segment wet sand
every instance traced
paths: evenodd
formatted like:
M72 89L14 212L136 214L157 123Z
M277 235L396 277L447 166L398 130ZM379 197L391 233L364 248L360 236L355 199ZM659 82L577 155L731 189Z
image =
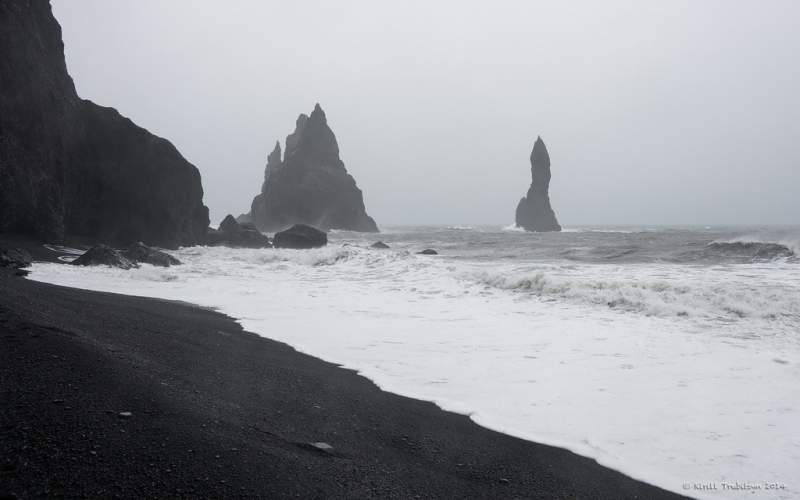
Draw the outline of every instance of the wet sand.
M517 439L479 427L466 417L442 411L435 405L387 393L356 373L297 352L286 345L244 331L232 319L213 311L174 302L73 289L34 282L15 275L15 270L0 270L0 498L550 498L569 499L685 498L632 479L565 450ZM26 248L36 260L55 260L57 254L26 238L0 235L0 244Z

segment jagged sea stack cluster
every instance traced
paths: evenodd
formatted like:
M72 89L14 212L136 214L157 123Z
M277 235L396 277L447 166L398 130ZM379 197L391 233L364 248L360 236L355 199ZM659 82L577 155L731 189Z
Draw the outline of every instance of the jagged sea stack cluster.
M530 159L531 164L532 180L526 196L521 199L517 207L515 220L517 227L521 227L528 231L542 232L551 231L561 231L561 227L557 221L549 200L549 186L551 178L550 163L550 158L543 140L539 136L535 143Z
M379 232L376 223L366 212L361 191L339 157L339 148L335 135L328 125L324 111L317 104L310 116L301 114L296 123L296 130L286 138L285 149L282 161L280 144L276 144L274 151L269 155L261 192L252 202L249 218L260 231L279 231L297 224L308 225L325 231L335 229L365 232Z

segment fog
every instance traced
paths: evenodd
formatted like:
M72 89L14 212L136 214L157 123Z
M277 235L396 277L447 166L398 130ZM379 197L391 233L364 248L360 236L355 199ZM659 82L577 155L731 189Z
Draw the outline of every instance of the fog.
M296 118L320 103L339 142L341 158L363 192L366 209L379 225L507 225L513 223L515 207L530 185L530 153L537 135L545 141L552 160L551 202L561 225L614 224L800 224L800 35L800 2L673 1L669 2L443 2L316 1L262 2L53 0L53 11L62 28L68 69L81 97L112 107L153 133L168 139L200 170L213 225L226 215L247 212L261 185L268 153L293 130Z

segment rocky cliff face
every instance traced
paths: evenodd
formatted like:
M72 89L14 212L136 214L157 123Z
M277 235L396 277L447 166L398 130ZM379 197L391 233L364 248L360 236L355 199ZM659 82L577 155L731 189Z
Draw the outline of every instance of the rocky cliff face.
M0 5L0 230L34 234L46 241L59 243L69 234L97 237L113 243L126 244L141 240L149 245L172 247L204 243L209 211L202 204L202 189L199 172L167 141L154 136L110 108L104 108L79 98L66 68L61 30L46 0L4 0Z
M298 224L303 224L323 230L338 229L366 232L379 232L375 222L366 214L362 193L340 159L338 144L334 134L327 124L325 113L317 104L310 116L302 115L298 118L295 132L287 137L283 161L274 165L274 159L281 160L279 147L270 155L261 192L252 202L250 215L255 225L262 231L279 231Z
M66 70L60 27L52 15L49 2L32 1L3 1L0 5L0 231L14 231L35 234L48 241L62 240L65 233L62 183L69 160L68 154L86 135L79 115L80 104L73 83Z
M551 207L548 193L551 176L549 155L543 140L539 136L536 141L530 158L532 175L532 182L526 196L521 199L516 210L516 225L528 231L544 232L549 231L561 231L561 227L558 223Z
M127 244L140 241L150 245L172 248L205 243L206 230L209 224L208 210L202 203L203 191L199 171L183 157L169 141L155 136L121 115L114 109L99 106L89 101L82 101L81 116L86 132L86 139L81 149L74 154L73 168L69 169L65 181L66 223L69 234L98 237L106 241Z

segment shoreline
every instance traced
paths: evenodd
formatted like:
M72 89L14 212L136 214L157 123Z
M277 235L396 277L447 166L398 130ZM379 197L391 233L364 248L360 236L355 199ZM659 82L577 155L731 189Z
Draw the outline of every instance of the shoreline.
M74 289L39 283L6 273L0 274L0 328L3 332L2 369L3 396L0 495L23 497L70 495L140 497L343 498L684 498L602 467L594 461L565 450L518 439L480 427L465 416L443 411L434 405L381 391L375 384L351 371L300 353L286 345L243 330L233 319L216 312L175 302ZM310 444L323 442L333 447L324 452Z

